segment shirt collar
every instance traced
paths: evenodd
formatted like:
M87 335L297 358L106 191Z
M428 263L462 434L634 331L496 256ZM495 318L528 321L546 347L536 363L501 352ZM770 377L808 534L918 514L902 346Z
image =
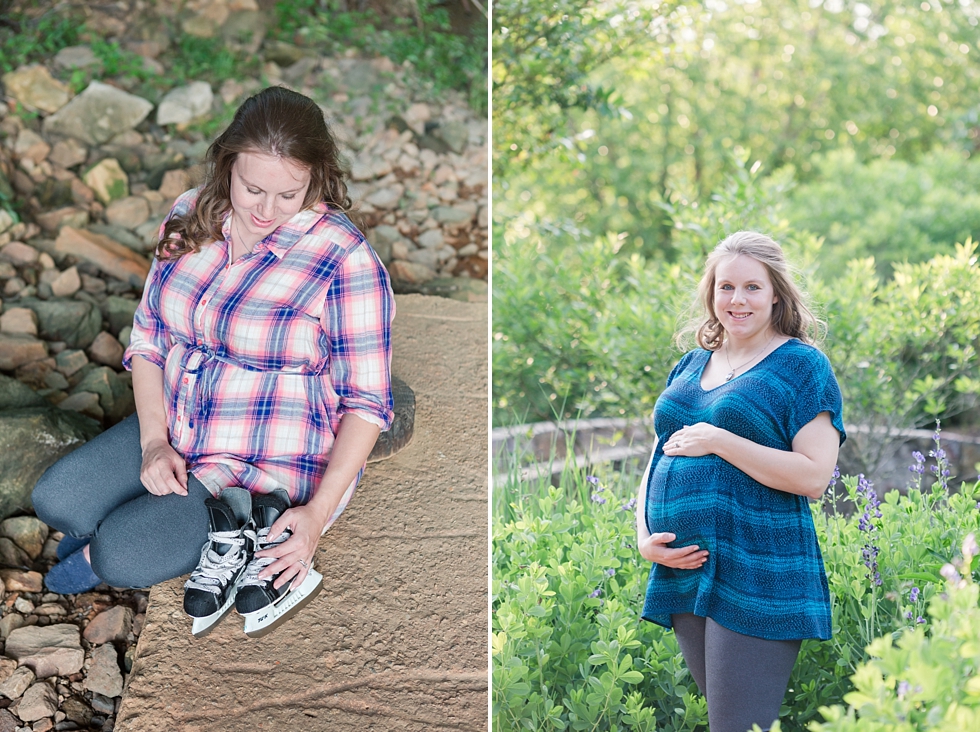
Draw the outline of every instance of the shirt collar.
M253 252L266 248L281 260L287 252L297 241L310 232L315 225L329 209L326 203L321 201L312 208L302 210L255 245ZM231 208L222 222L222 234L225 240L230 242L231 228Z

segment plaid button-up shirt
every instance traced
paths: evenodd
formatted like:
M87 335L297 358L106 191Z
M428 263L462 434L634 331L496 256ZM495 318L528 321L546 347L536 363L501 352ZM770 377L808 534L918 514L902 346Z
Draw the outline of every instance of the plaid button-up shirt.
M252 252L230 262L230 215L224 220L223 239L172 261L153 260L123 363L130 370L133 356L144 357L164 370L164 391L171 445L187 460L189 470L214 494L233 484L259 494L286 488L294 506L309 501L326 467L342 414L350 412L387 430L393 418L390 379L390 325L395 309L387 272L363 237L346 216L322 205L300 212L255 246ZM177 199L170 215L184 214L195 205L198 191L191 190Z

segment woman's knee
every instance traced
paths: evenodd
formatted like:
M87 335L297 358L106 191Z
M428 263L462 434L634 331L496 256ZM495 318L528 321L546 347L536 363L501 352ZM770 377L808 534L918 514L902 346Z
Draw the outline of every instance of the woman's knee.
M37 481L31 495L32 504L36 515L41 521L67 534L75 536L84 536L91 533L95 527L91 525L86 513L76 500L72 500L72 481L65 476L59 461L47 469Z

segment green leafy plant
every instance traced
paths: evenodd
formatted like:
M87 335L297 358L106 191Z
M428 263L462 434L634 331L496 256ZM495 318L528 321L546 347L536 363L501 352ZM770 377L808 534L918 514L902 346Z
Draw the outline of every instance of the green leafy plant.
M514 455L512 465L494 492L492 603L493 705L494 729L500 732L523 729L628 730L705 730L707 711L670 632L639 619L649 566L635 551L635 492L641 465L589 475L568 461L553 487L547 478L520 481L520 455ZM827 570L833 610L833 640L824 642L805 641L789 684L780 720L783 732L801 732L842 701L854 704L868 677L863 665L884 648L879 638L921 638L958 632L961 644L980 620L976 594L954 602L953 609L972 603L968 623L953 632L944 628L935 609L943 601L945 567L964 534L980 531L979 484L949 491L946 456L938 436L930 456L913 455L907 496L893 490L880 499L864 475L836 481L820 503L813 503L813 516ZM958 686L969 693L975 651L967 645ZM828 730L903 732L921 727L833 727ZM909 672L892 671L891 689L899 678L915 683ZM836 509L844 498L857 508L847 516ZM936 664L950 646L941 644L929 657ZM945 714L951 696L946 693L933 716ZM892 656L887 656L888 669L904 668Z
M980 644L976 641L980 635L980 593L975 578L978 550L974 534L970 532L963 541L960 558L942 567L945 585L931 597L928 624L906 628L899 634L887 634L877 638L867 646L869 659L859 665L852 677L854 690L843 696L848 708L840 704L820 708L826 722L811 724L811 732L924 732L928 730L943 730L947 732L967 732L980 728Z
M63 48L77 43L80 23L76 17L60 9L49 11L36 18L31 18L26 15L17 13L4 13L3 22L0 26L0 72L7 72L25 64L45 59Z

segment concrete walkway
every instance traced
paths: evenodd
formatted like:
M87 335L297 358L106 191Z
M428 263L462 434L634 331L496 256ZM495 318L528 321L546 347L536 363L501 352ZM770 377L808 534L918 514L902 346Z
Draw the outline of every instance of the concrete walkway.
M315 565L324 576L324 592L297 616L262 639L250 639L242 633L240 617L233 612L207 638L194 639L181 606L183 577L153 588L137 655L115 728L119 732L238 732L246 730L485 730L488 717L488 577L488 474L487 453L488 305L411 295L397 298L393 371L413 388L417 399L414 442L390 459L370 465L350 506L321 542Z

